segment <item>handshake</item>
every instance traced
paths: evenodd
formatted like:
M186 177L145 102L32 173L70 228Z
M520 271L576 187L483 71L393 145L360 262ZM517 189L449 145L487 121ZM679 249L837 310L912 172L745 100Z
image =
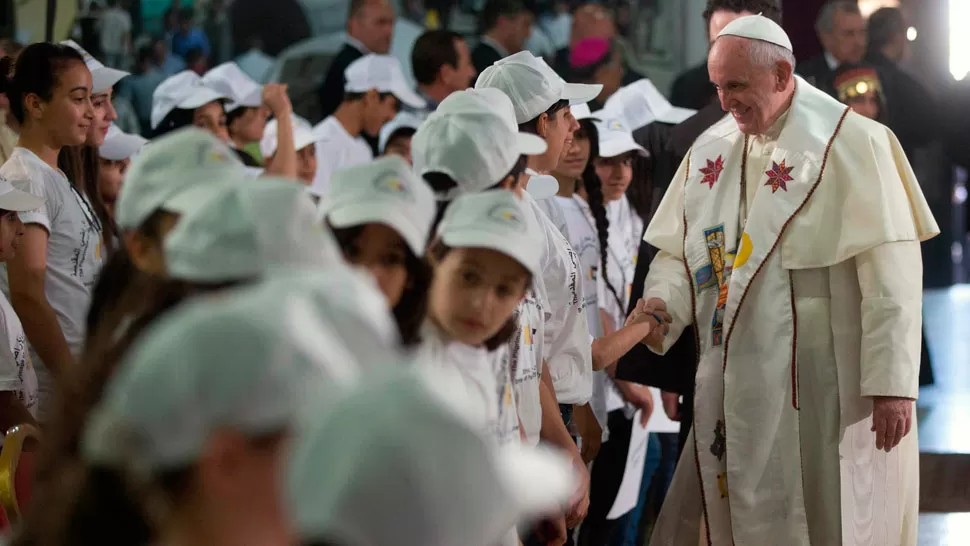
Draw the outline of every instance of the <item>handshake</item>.
M645 336L641 342L656 350L661 352L664 339L668 333L672 317L667 313L665 301L657 298L648 299L640 299L635 307L626 320L625 326L644 324L650 325L649 334Z

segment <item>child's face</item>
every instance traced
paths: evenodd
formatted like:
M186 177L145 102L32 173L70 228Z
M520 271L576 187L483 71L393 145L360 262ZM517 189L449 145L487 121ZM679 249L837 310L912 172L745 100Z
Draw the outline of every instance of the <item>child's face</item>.
M405 242L396 231L382 224L368 224L350 247L345 257L349 263L367 270L374 278L388 302L389 308L394 308L401 300L408 283L407 257L409 251Z
M430 290L429 314L438 326L452 339L473 346L480 346L497 334L511 317L516 307L524 297L529 276L527 270L515 260L499 252L480 248L457 248L451 250L440 262L434 263L434 275Z
M411 146L412 136L397 136L392 138L391 138L385 147L384 156L395 155L402 157L410 164L412 164Z
M123 181L124 175L130 163L130 159L125 159L116 161L100 158L99 179L99 191L105 203L112 204L117 200Z
M19 246L20 238L24 232L24 226L21 221L18 213L10 211L3 211L0 217L0 261L5 262L14 258Z
M316 175L318 163L317 162L316 148L314 144L311 144L297 151L298 174L298 178L308 186L312 185Z
M619 156L608 158L595 158L594 164L597 175L601 182L605 202L613 202L623 197L632 180L632 170L634 155L632 151Z

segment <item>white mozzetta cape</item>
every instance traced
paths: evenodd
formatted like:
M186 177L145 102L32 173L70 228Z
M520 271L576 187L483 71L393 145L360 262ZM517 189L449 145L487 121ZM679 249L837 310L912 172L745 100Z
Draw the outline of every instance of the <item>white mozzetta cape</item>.
M918 453L915 429L889 454L876 450L871 424L872 396L917 397L922 295L919 244L939 232L896 137L886 127L857 115L799 78L793 102L765 172L745 183L757 185L744 228L738 227L742 177L746 171L748 139L729 116L698 138L670 186L644 238L662 251L651 266L645 297L664 298L675 320L664 350L673 343L688 323L696 324L699 361L696 383L694 427L653 537L652 545L696 544L702 508L708 525L707 542L716 545L910 545L917 541Z

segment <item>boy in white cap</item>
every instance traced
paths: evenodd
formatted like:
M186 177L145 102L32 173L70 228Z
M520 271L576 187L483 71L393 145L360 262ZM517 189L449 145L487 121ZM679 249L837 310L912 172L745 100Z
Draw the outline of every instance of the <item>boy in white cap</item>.
M131 162L131 158L139 152L147 140L139 135L127 134L112 123L103 145L98 148L99 155L98 186L101 197L108 212L113 218L115 205L119 195L124 177Z
M152 325L125 354L85 423L80 449L85 475L75 504L67 510L64 526L78 542L144 543L291 544L290 527L283 507L280 477L286 445L293 434L299 409L309 401L330 395L358 376L354 361L320 314L329 308L318 300L348 286L333 283L322 273L296 284L289 279L233 291L220 298L200 299L175 309Z
M35 423L38 400L38 382L27 346L25 334L19 318L7 298L0 293L0 429L5 430L20 424ZM15 188L12 183L0 176L0 263L15 257L24 228L18 213L40 208L44 204L44 199Z
M367 270L378 284L397 322L403 344L407 346L415 345L420 339L419 330L424 322L430 276L430 270L424 256L435 215L435 201L432 191L425 181L415 175L408 164L398 156L389 156L335 173L329 196L320 203L319 215L333 232L346 260L353 265Z
M414 114L402 111L392 120L381 128L378 139L378 152L381 156L394 155L402 157L410 164L412 163L411 143L413 136L423 120Z
M303 118L293 114L292 119L292 138L296 156L296 178L309 187L314 181L318 166L316 149L319 138L309 122ZM277 158L283 158L280 154L281 144L284 139L280 132L285 132L285 128L279 119L272 119L267 123L259 144L260 150L267 172L277 172Z
M428 546L492 546L503 542L510 528L556 511L576 486L570 462L560 454L546 450L516 446L497 447L482 438L462 417L464 401L455 400L452 384L439 378L428 378L404 372L380 379L340 395L338 402L325 401L308 406L299 419L298 437L289 456L286 486L288 504L301 546L396 546L401 544Z
M381 128L395 117L402 103L414 108L424 107L425 101L411 89L396 58L388 55L368 54L350 64L345 72L346 79L344 100L333 114L325 119L313 129L321 139L318 148L318 173L310 191L318 196L326 195L332 173L341 169L370 161L373 157L372 150L362 137L362 133L377 138Z

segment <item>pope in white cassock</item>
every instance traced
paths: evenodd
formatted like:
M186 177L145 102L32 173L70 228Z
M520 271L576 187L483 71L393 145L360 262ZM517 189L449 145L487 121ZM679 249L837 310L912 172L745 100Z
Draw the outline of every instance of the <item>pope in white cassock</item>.
M731 114L699 137L678 171L643 238L660 250L651 266L640 308L671 321L668 333L646 339L655 352L664 353L688 324L695 324L699 356L693 429L652 540L652 545L752 545L916 545L918 509L918 451L913 406L918 393L922 294L921 243L939 232L897 138L885 126L862 117L795 75L791 41L778 25L759 15L736 19L719 34L709 55L709 70L724 109Z

